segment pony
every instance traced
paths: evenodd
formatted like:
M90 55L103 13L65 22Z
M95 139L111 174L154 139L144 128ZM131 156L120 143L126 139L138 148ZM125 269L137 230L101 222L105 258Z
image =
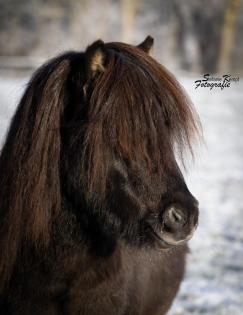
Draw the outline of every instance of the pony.
M168 311L182 281L188 249L187 244L198 224L198 203L187 187L177 158L184 160L185 151L193 154L192 147L199 130L197 114L182 88L172 74L149 55L154 41L149 35L141 44L134 46L118 42L105 43L101 40L96 41L83 52L67 52L49 61L36 71L28 84L12 120L0 157L0 314L5 315L65 315L163 315Z

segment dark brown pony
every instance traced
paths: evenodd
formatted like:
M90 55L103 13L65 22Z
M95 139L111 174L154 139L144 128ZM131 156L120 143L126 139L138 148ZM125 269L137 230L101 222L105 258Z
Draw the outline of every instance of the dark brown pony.
M89 46L85 52L68 52L52 60L36 71L28 85L12 121L0 159L0 315L31 315L47 314L116 315L161 315L167 312L175 296L183 276L187 247L186 242L192 235L198 221L198 203L188 190L175 158L175 152L183 153L184 149L192 150L192 141L197 132L197 120L192 108L181 87L172 75L148 54L154 40L150 36L137 47L121 43L104 43L100 40Z

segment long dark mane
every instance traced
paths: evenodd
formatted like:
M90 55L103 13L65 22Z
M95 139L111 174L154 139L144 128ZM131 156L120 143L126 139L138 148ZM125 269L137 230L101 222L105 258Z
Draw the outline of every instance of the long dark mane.
M162 177L166 169L170 169L171 154L176 148L183 152L184 148L192 150L192 142L197 132L197 118L191 105L182 88L176 80L167 70L139 48L119 43L110 43L103 45L106 52L104 70L89 78L89 83L85 90L88 105L77 134L70 143L70 150L76 153L80 163L79 180L85 188L87 200L94 197L96 204L102 203L106 196L110 156L127 162L132 168L143 164L145 169ZM30 82L14 116L0 159L0 272L1 286L5 283L10 276L18 254L25 244L31 244L40 250L48 245L53 221L61 209L61 200L60 165L62 150L62 124L65 106L67 99L68 82L72 79L72 63L74 59L78 65L79 54L68 53L51 61L36 72ZM75 140L82 136L83 145L77 149ZM76 81L79 75L75 74Z
M21 248L24 242L29 241L38 246L48 243L51 222L60 207L59 161L60 157L60 119L63 103L64 92L63 88L69 69L69 61L61 59L50 63L42 68L33 76L19 105L17 112L13 118L7 139L1 153L0 162L0 223L0 264L1 286L9 277L18 252Z

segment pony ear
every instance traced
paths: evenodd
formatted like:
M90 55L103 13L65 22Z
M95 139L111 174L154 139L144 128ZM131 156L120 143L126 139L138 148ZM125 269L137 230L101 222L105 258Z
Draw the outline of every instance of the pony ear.
M37 246L46 246L49 241L51 222L60 209L61 200L60 195L60 132L60 117L64 106L65 86L70 66L68 60L60 57L39 69L29 84L12 121L8 135L0 156L0 239L0 272L1 286L8 279L17 256L24 242Z
M154 40L150 35L148 36L147 36L143 42L136 46L145 52L149 54L150 54L153 47L154 41Z
M87 78L91 78L95 76L95 74L100 72L104 72L105 68L104 67L106 56L105 46L103 41L99 40L97 40L91 45L87 47L85 54L86 60Z

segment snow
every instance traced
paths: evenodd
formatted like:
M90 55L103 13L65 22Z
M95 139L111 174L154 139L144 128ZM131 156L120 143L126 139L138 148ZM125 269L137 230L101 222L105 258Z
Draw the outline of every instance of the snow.
M211 90L203 88L194 90L194 78L182 78L180 81L190 96L201 118L206 146L201 147L196 158L196 165L191 169L187 179L188 185L191 191L200 202L200 223L195 235L190 243L191 253L188 258L187 273L177 298L169 314L171 315L188 314L243 315L243 206L242 202L243 198L243 142L242 138L243 132L243 83L232 84L230 88L223 90Z
M198 78L192 77L181 77L180 81L190 96L201 118L204 133L205 145L201 145L197 150L195 165L190 165L189 172L185 174L189 188L193 194L200 202L200 223L194 237L190 242L191 252L188 256L188 262L186 275L169 315L191 315L195 314L216 315L243 315L243 309L243 138L243 86L242 82L232 84L230 88L223 90L211 90L204 88L195 89L194 81ZM0 82L0 145L4 139L10 119L13 114L20 96L27 82L26 78L22 79L8 79L1 77Z

